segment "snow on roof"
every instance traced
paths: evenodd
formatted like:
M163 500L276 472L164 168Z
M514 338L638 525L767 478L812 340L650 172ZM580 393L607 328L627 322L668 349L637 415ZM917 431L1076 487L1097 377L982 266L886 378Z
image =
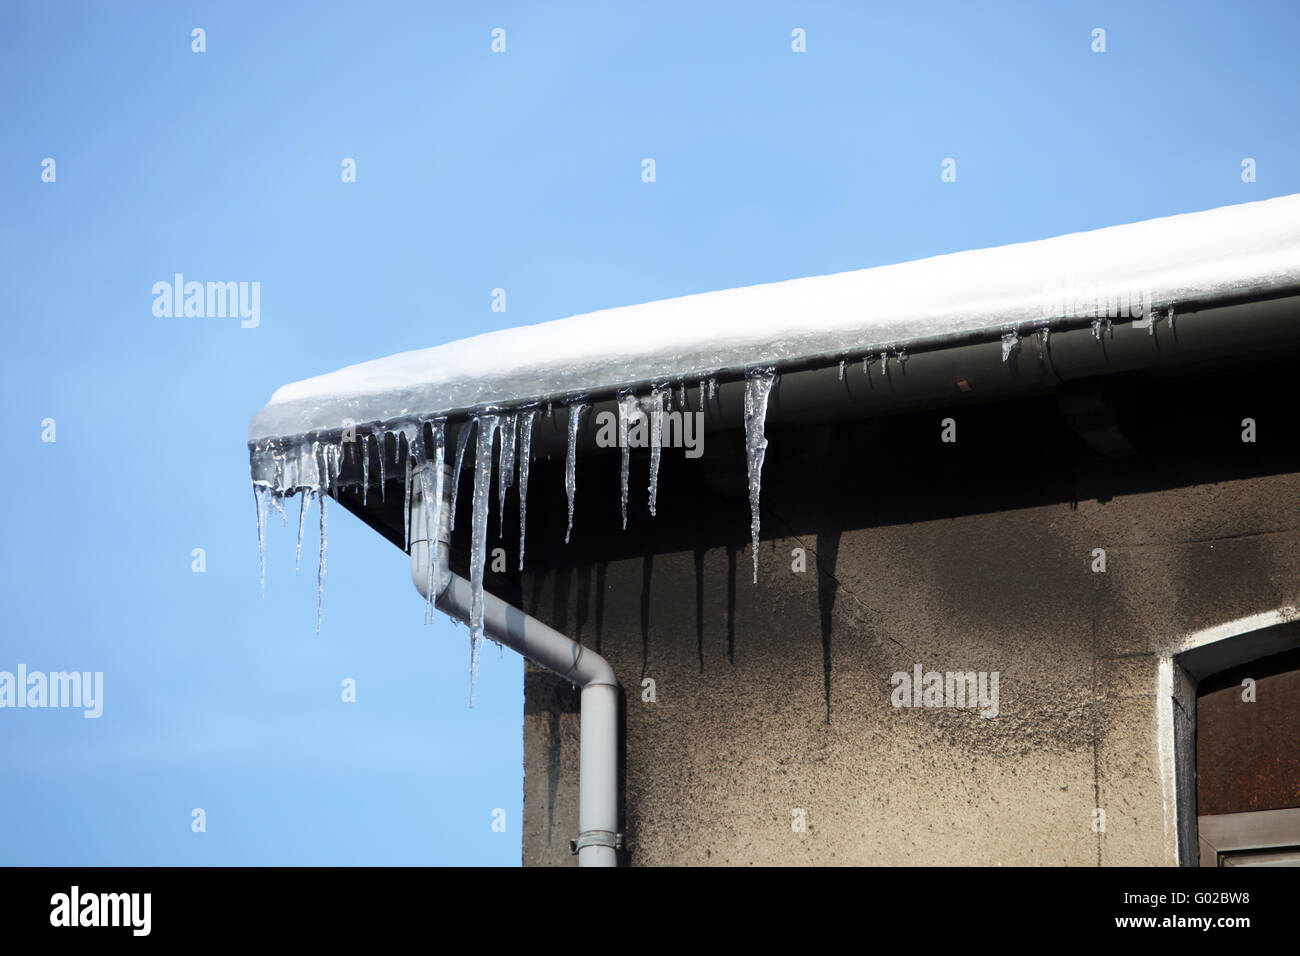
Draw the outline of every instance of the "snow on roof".
M359 424L415 416L427 417L468 408L539 401L649 382L692 379L721 370L782 363L885 346L898 347L938 335L987 331L1072 315L1090 314L1096 303L1141 296L1153 307L1275 291L1300 284L1300 194L1007 246L957 253L888 266L693 295L612 309L482 335L358 364L281 387L249 424L249 441L341 428L347 419Z

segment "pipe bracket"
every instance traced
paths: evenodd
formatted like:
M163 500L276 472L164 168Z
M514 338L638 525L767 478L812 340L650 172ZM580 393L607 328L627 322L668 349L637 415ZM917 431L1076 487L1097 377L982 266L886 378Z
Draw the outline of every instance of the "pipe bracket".
M571 855L577 855L583 848L593 846L603 846L619 851L625 848L624 833L617 833L606 830L582 831L577 839L569 841Z

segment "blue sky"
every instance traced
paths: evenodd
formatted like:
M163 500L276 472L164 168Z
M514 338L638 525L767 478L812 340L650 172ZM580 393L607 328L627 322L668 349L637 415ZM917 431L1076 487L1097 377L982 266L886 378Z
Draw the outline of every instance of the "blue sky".
M522 663L486 648L474 710L468 710L467 633L442 619L427 627L402 554L338 507L332 509L324 629L316 636L314 534L295 578L292 529L271 528L265 601L259 598L254 515L244 440L248 419L279 385L356 362L499 328L687 293L877 265L1300 192L1300 75L1293 56L1300 11L1294 3L514 4L53 3L0 8L0 255L7 279L0 393L11 504L0 546L0 669L103 671L104 715L91 721L72 710L0 709L0 864L518 864L520 847ZM192 279L261 282L261 323L154 317L152 284L179 272ZM357 681L357 703L340 701L342 679ZM493 288L507 289L507 312L490 310ZM340 181L343 158L356 159L357 182ZM957 160L957 182L939 181L946 157ZM791 51L792 29L806 30L807 53ZM506 53L489 49L495 27L506 29ZM191 52L193 28L206 30L206 53ZM206 550L206 573L192 572L192 548ZM206 811L207 832L191 832L193 808ZM656 160L656 182L641 182L643 158ZM1241 181L1244 158L1256 160L1257 182ZM506 833L491 830L494 809L506 810ZM42 182L44 158L55 159L56 181ZM42 442L43 420L55 420L56 442ZM1091 51L1097 27L1106 30L1106 52Z

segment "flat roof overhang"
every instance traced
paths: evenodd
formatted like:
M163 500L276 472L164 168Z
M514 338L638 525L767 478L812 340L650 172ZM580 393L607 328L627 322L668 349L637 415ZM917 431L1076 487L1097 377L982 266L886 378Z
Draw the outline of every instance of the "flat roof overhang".
M317 441L338 455L331 494L401 548L404 537L404 457L411 438L444 421L449 450L474 415L532 407L539 409L532 436L533 483L529 495L529 562L537 568L572 560L586 548L577 544L556 551L535 530L566 508L544 489L565 460L567 401L580 399L592 409L578 435L579 485L575 538L596 542L609 554L653 552L667 540L707 540L705 515L696 514L686 535L669 534L673 511L665 499L655 530L637 518L623 535L617 509L602 512L602 524L587 524L600 495L618 491L618 450L595 447L597 415L615 410L619 394L671 387L677 409L704 414L704 457L676 466L679 455L665 452L660 494L670 497L678 468L694 469L697 498L705 486L721 494L714 511L746 492L743 429L744 376L755 366L778 371L766 414L770 454L764 472L765 499L779 470L780 439L810 435L880 435L934 409L962 409L963 422L1002 410L1004 429L1023 429L1011 408L1049 407L1095 450L1121 455L1132 444L1123 434L1124 405L1153 380L1219 389L1218 400L1251 386L1249 373L1234 385L1224 384L1236 369L1289 368L1300 345L1300 199L1298 195L1033 242L848 273L691 296L500 332L362 364L281 388L249 426L254 480L268 481L271 451L309 452ZM883 484L914 468L885 447L862 461ZM382 436L389 486L378 495L379 451L372 442L342 441L352 433ZM826 437L814 469L849 455L843 444ZM463 567L468 520L459 515L452 562ZM1042 290L1064 275L1060 307L1043 299ZM370 488L362 498L363 453L369 463ZM729 535L744 536L749 520L739 520ZM308 486L317 466L303 461Z

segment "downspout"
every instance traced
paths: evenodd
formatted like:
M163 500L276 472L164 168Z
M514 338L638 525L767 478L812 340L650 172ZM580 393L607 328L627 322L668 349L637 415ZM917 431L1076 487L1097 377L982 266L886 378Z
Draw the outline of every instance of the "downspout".
M623 835L618 832L618 780L619 686L613 670L601 656L485 590L483 624L485 635L581 688L580 723L579 835L575 842L579 866L616 866ZM439 526L434 602L438 609L463 622L468 622L471 602L471 582L449 570L449 502L444 499ZM422 596L428 598L430 551L424 500L413 488L411 524L410 565L413 583Z

